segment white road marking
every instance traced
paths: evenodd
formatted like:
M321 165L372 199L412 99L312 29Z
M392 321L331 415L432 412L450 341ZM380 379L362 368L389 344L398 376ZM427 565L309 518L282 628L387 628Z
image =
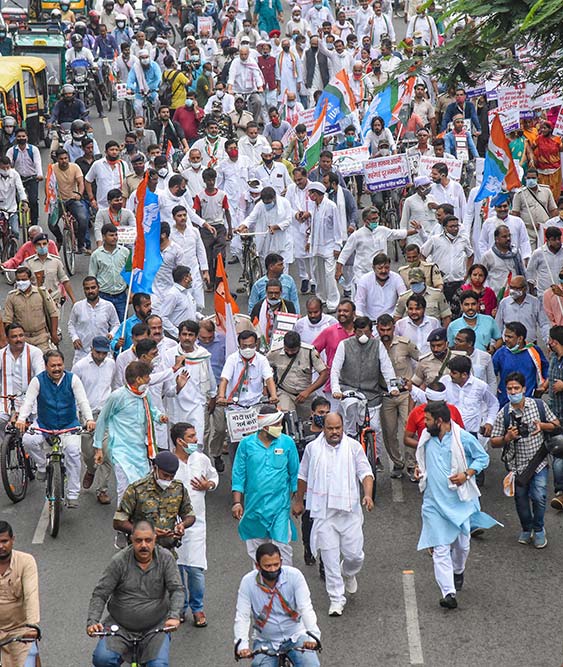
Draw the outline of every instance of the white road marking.
M107 136L111 136L112 134L112 129L108 118L102 118L104 126Z
M393 502L404 502L403 491L403 483L402 479L397 479L391 478L392 498Z
M406 621L406 625L409 648L410 660L410 665L423 665L424 663L421 640L416 597L414 571L410 570L403 570L403 590L405 605Z
M44 504L43 508L32 539L32 544L43 544L45 536L48 526L49 516L49 504L47 499Z

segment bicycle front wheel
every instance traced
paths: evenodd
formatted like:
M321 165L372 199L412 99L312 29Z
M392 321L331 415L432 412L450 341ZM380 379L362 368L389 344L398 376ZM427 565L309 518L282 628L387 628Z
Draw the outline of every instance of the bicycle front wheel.
M6 242L3 247L2 252L2 261L5 262L16 254L17 250L17 242L14 237L10 237Z
M26 495L28 484L27 468L23 446L17 437L9 436L3 440L0 450L0 471L4 488L9 499L14 503L20 502Z
M64 483L61 462L55 461L50 464L49 468L48 479L49 523L48 525L49 533L53 538L57 537L59 531L63 502L63 487Z
M258 256L251 257L250 265L250 269L248 281L248 294L250 295L251 290L254 284L258 279L262 277L263 273L262 265Z
M134 124L134 119L135 115L133 103L130 99L125 99L123 107L123 114L122 119L126 132L132 131Z
M62 232L62 249L64 262L67 270L70 275L74 275L75 271L74 237L72 232L66 225Z

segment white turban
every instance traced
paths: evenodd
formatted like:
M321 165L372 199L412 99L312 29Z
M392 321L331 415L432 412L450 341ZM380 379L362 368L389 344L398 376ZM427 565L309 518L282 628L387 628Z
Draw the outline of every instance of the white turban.
M425 393L427 400L432 401L446 401L446 391L436 391L429 388L425 388Z
M283 418L284 414L280 411L273 412L275 413L258 414L258 425L260 429L266 428L266 427L274 425L280 422Z

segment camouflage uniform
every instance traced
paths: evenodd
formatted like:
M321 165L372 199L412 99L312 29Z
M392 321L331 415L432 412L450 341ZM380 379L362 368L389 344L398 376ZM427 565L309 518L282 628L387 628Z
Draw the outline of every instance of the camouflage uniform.
M118 509L114 515L114 520L135 522L144 519L151 521L155 527L164 530L174 530L178 517L182 520L189 516L195 516L188 493L181 481L173 480L169 487L163 490L156 483L152 470L148 475L130 484L125 491ZM174 548L175 538L165 537L160 537L157 541L160 545L169 549Z

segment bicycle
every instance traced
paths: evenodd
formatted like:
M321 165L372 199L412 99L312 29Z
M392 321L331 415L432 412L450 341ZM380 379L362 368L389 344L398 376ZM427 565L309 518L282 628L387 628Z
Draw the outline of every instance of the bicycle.
M5 646L7 646L13 643L28 643L30 644L41 640L41 631L38 625L32 624L24 624L22 628L26 627L34 629L37 631L37 638L26 637L22 635L6 639L0 641L0 649ZM2 667L2 651L0 650L0 667Z
M13 233L9 223L11 214L7 211L3 209L0 209L0 228L1 258L3 263L15 255L17 251L17 239Z
M113 60L109 59L100 59L101 73L101 77L100 90L103 98L105 97L107 104L108 112L111 112L113 104L114 91L113 84L115 79L112 70Z
M249 297L254 283L263 276L264 272L260 258L257 253L254 241L254 236L259 235L265 235L270 232L262 232L246 233L238 233L241 238L243 247L242 264L242 273L238 283L242 283L242 288L237 289L238 294L246 292Z
M64 499L64 486L66 469L64 463L64 450L61 436L67 434L74 434L78 435L83 432L81 427L72 427L67 429L57 430L52 430L44 429L38 426L34 426L28 430L32 434L38 431L46 435L45 439L51 450L47 454L46 476L47 480L46 487L46 498L49 504L49 512L48 527L49 533L53 538L57 537L60 527L60 523Z
M15 402L19 395L7 395L0 398L9 401L10 419L6 426L4 438L0 447L0 474L4 488L9 499L14 503L20 502L26 495L29 482L35 480L36 466L34 461L25 450L20 432L15 426L15 417L17 413Z
M133 131L134 123L134 118L138 115L135 111L134 103L136 96L131 91L127 91L127 94L124 99L122 121L127 132ZM142 104L145 123L147 127L156 119L156 113L154 104L150 98L151 94L158 91L150 91L146 93L140 93L143 98Z
M400 220L397 209L397 205L395 199L396 195L394 190L381 192L383 202L380 213L383 224L389 228L394 230L399 229ZM395 262L399 261L399 241L395 241L393 244L394 248Z
M74 217L66 208L63 201L59 198L59 218L56 226L59 227L61 220L63 224L62 233L62 242L61 247L64 263L68 273L71 277L75 272L75 255L78 249L77 243L76 228L77 223Z
M377 483L377 472L382 469L382 464L378 456L375 430L371 426L371 420L369 412L368 402L365 395L359 391L349 390L342 393L342 401L349 399L354 399L344 409L345 413L353 408L357 411L355 421L356 429L356 433L352 434L361 444L370 465L373 475L373 483L372 500L375 500ZM362 421L358 420L362 415Z
M141 635L139 634L131 634L130 636L126 636L120 633L118 625L111 625L107 630L94 632L89 636L96 637L118 637L120 638L130 645L132 657L130 663L131 667L142 667L142 663L139 663L139 648L143 641L152 635L162 633L168 634L176 629L172 627L162 627L151 630Z
M319 638L308 631L305 633L316 642L317 646L313 649L308 649L303 647L285 648L282 645L278 650L270 649L266 645L252 651L250 655L243 657L239 655L238 651L241 641L240 639L236 642L234 650L235 660L237 662L243 659L252 659L258 655L265 655L278 658L277 667L293 667L295 664L288 654L293 651L301 653L305 653L309 651L322 652L322 646Z

